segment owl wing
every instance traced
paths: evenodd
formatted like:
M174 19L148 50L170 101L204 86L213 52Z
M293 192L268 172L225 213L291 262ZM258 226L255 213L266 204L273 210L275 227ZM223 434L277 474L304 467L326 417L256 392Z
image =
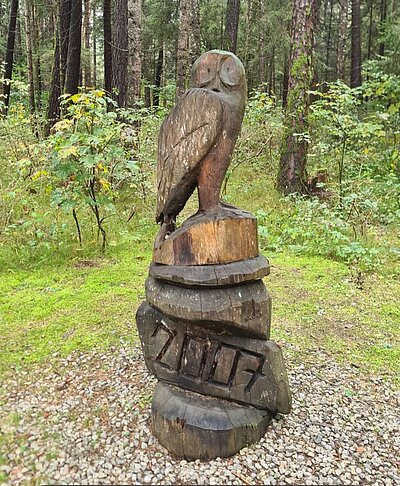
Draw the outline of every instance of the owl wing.
M221 100L216 96L202 89L195 88L186 92L170 114L164 121L161 128L158 143L158 163L157 172L158 194L156 221L161 221L166 214L177 215L183 207L196 186L197 173L201 162L217 140L222 127L222 120L223 106Z

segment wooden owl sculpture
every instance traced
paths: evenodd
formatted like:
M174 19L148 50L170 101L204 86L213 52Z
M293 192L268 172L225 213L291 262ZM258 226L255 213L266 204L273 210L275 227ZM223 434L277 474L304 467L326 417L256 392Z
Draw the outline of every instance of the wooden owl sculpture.
M160 131L158 143L158 166L157 170L158 194L156 221L162 225L156 240L156 246L162 243L167 235L174 231L176 218L197 186L200 211L207 211L219 205L221 186L230 163L231 157L240 129L245 109L247 90L244 66L234 54L225 51L213 50L202 55L194 64L192 70L192 87L181 98L173 110L164 121Z

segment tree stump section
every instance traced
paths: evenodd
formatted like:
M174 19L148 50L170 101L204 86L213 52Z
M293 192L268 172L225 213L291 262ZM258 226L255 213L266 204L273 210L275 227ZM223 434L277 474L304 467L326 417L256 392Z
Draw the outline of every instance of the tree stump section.
M159 382L157 386L152 403L152 431L162 445L175 455L190 460L210 460L216 457L228 457L234 454L244 447L260 440L265 433L272 415L270 412L212 398L203 396Z
M153 261L160 264L169 265L205 265L222 264L251 259L258 256L257 219L249 213L230 207L219 206L209 211L200 212L189 219L158 246L154 248Z
M246 84L244 68L237 56L224 51L211 51L204 54L195 62L192 73L193 88L185 93L162 125L159 138L157 175L158 185L156 220L162 225L155 239L153 258L146 283L146 301L137 310L136 319L147 369L159 380L152 402L152 432L170 452L182 458L207 460L233 455L242 448L259 440L265 433L272 416L277 413L289 413L291 409L291 395L282 351L276 343L270 340L271 314L271 299L262 280L270 271L269 261L259 253L256 218L252 214L221 202L219 198L222 182L229 166L245 108ZM199 211L176 229L176 218L196 187L199 195Z

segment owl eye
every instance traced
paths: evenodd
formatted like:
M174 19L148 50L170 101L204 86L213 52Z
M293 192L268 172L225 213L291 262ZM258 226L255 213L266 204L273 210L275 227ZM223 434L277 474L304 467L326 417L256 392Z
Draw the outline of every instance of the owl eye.
M242 72L233 57L228 57L223 63L221 68L220 75L222 81L227 85L231 86L235 86L239 84L241 80L242 76Z
M197 78L198 84L199 86L203 86L213 79L215 75L215 69L213 65L212 65L208 62L203 62L198 66L197 71Z

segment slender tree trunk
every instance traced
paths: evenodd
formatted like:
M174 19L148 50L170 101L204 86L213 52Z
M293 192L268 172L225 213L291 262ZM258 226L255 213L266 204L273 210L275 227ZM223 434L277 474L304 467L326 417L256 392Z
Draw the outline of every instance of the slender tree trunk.
M279 172L277 183L278 189L285 195L293 193L307 193L306 168L308 145L305 136L308 130L307 121L309 106L309 91L313 77L312 72L312 60L313 34L317 5L315 0L294 0L291 34L291 45L288 93L285 124L285 134L282 141Z
M190 21L189 32L189 39L190 61L192 65L200 54L201 35L200 34L200 19L199 4L199 0L191 0L190 16L189 23Z
M266 50L265 41L265 21L264 23L265 5L264 0L260 0L259 5L259 13L260 17L259 28L259 42L258 46L259 68L259 74L258 78L259 85L262 86L262 91L265 91L265 87L264 83L266 82L266 55L265 48Z
M51 127L59 120L60 116L60 97L62 93L61 85L60 66L60 38L59 33L57 28L55 29L54 50L54 61L52 73L52 78L50 88L49 98L47 110L47 123L45 129L45 135L48 136L50 132Z
M111 17L111 0L103 0L103 22L104 44L104 84L105 90L108 94L112 94L112 40Z
M273 45L271 52L270 62L269 67L269 74L268 91L269 95L271 95L275 94L275 48Z
M345 56L346 42L347 38L348 8L348 0L339 0L340 7L339 20L338 44L337 57L337 78L343 80L344 78Z
M384 36L387 13L387 0L381 0L380 9L380 32L381 36L382 36ZM379 46L379 55L384 57L385 53L385 42L384 37L381 38L383 39L380 41Z
M60 82L62 91L64 91L66 74L68 54L69 39L69 35L71 15L71 0L60 0L60 29L59 27L60 33Z
M78 92L78 88L80 76L81 64L81 45L82 23L82 0L71 0L71 14L69 34L69 40L67 64L65 86L65 91L72 95Z
M190 23L190 14L191 0L180 0L179 17L179 27L177 47L177 65L176 88L176 98L179 98L185 91L189 59L190 53L189 49Z
M240 0L227 0L227 7L225 29L225 37L224 48L229 51L236 53L238 32L239 21L240 11Z
M352 88L357 87L361 85L361 69L362 65L361 58L361 25L360 4L360 0L352 0L352 12L351 31L352 35L351 37L352 41L351 44L351 69L350 84Z
M373 31L373 0L370 0L369 13L369 21L368 36L367 55L367 59L370 60L371 58L372 43Z
M11 0L10 9L9 21L5 62L5 68L3 88L4 104L3 113L6 117L9 107L11 86L10 83L12 76L14 58L15 44L16 31L16 27L18 12L18 7L19 3L18 0Z
M26 45L27 64L28 70L29 89L30 105L31 113L34 114L35 112L35 87L34 78L33 57L32 34L32 25L31 8L31 4L30 0L25 0L25 23Z
M40 112L42 105L42 79L41 56L40 47L41 43L40 39L39 16L37 10L37 6L32 2L32 11L33 33L34 56L35 60L35 81L36 103L37 107Z
M86 87L92 84L91 77L92 79L91 72L91 67L90 44L90 15L91 11L90 4L90 0L84 0L84 15L83 30L84 46L85 52L84 75L84 84Z
M96 1L94 1L93 4L93 9L92 13L93 21L92 41L93 47L93 87L96 88L97 86L97 43L96 22Z
M329 82L330 64L330 55L331 45L332 29L333 7L333 0L330 0L330 7L328 24L327 33L326 51L325 62L326 67L325 70L325 82Z
M130 44L129 53L129 81L130 79L129 88L129 105L134 106L136 102L140 99L141 91L142 65L142 32L141 28L142 16L142 0L129 0L129 40Z
M128 4L127 0L115 0L114 25L113 47L112 56L112 68L113 78L112 85L116 91L115 98L120 108L126 108L127 100L127 85L128 63Z
M160 93L162 77L163 68L164 54L164 46L163 41L161 45L159 48L157 61L156 66L154 83L155 87L153 102L154 106L159 107L160 103Z
M282 108L286 110L287 102L288 91L289 79L289 61L287 55L285 55L284 66L282 84Z

